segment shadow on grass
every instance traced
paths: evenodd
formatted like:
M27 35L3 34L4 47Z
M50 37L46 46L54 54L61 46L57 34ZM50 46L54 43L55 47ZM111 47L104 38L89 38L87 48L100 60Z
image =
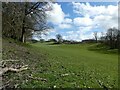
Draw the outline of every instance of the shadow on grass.
M52 43L48 43L45 45L61 45L61 43L51 42Z
M98 44L94 44L89 47L88 48L89 51L93 51L106 54L118 54L118 49L110 49L110 47L100 43L96 43Z

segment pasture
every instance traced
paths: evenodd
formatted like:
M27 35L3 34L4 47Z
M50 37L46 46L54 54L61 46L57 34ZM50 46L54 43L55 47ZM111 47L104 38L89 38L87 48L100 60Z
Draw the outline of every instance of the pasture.
M37 52L35 53L43 53L46 55L46 59L44 64L40 66L38 62L38 66L39 68L38 72L33 74L33 77L38 78L44 78L48 81L37 81L35 80L27 83L22 86L24 87L28 87L33 88L33 86L36 87L47 87L60 88L60 87L64 88L68 87L69 88L117 88L118 86L118 55L116 54L106 53L99 53L99 51L91 51L88 49L89 47L95 45L93 44L75 44L71 45L65 44L52 45L51 43L34 43L36 44L31 44L33 49Z

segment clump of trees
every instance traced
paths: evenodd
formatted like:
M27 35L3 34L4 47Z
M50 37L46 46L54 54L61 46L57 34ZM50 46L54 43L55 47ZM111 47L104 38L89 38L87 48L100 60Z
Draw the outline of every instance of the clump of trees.
M67 40L63 39L61 34L57 34L56 36L56 40L54 39L50 40L56 43L54 44L58 43L56 44L78 44L82 43L77 41L71 40Z
M50 29L51 27L47 24L46 19L46 15L45 11L47 10L51 10L52 8L50 7L48 2L7 2L9 3L3 2L2 5L2 36L5 37L11 38L15 39L24 43L27 39L31 38L33 34L39 34L43 31ZM45 7L47 4L47 8Z
M57 43L60 44L63 42L62 36L59 34L56 35Z
M102 34L99 40L99 37L98 39L97 32L94 32L94 36L96 43L99 42L100 42L110 47L110 49L112 49L119 48L120 46L120 30L116 29L118 28L112 27L114 28L109 28L104 36L102 31L101 34Z
M106 35L101 37L101 42L109 46L111 49L118 48L120 47L120 30L119 30L115 28L109 28L107 31Z

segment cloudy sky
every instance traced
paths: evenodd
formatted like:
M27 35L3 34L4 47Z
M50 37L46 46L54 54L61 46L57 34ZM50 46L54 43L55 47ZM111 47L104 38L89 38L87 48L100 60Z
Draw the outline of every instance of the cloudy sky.
M94 38L93 33L94 32L98 32L98 36L102 35L101 34L101 32L106 32L108 28L115 27L117 28L118 26L118 8L117 3L113 2L82 2L84 3L78 2L58 2L60 3L55 3L51 4L53 9L51 10L53 11L47 11L47 17L48 23L52 24L54 27L55 28L49 31L51 32L47 32L47 36L44 36L43 34L42 38L46 39L55 38L56 34L61 34L63 38L63 39L72 40L80 41L84 39Z

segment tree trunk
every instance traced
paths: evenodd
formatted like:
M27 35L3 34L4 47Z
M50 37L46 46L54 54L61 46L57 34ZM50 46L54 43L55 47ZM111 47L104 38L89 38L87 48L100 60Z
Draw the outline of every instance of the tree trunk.
M97 37L95 39L97 44Z
M24 14L22 25L22 31L20 41L24 43L25 43L25 24L26 12L27 3L25 3Z
M21 39L19 40L24 43L25 43L25 26L24 28L25 22L25 18L24 16L22 27Z

